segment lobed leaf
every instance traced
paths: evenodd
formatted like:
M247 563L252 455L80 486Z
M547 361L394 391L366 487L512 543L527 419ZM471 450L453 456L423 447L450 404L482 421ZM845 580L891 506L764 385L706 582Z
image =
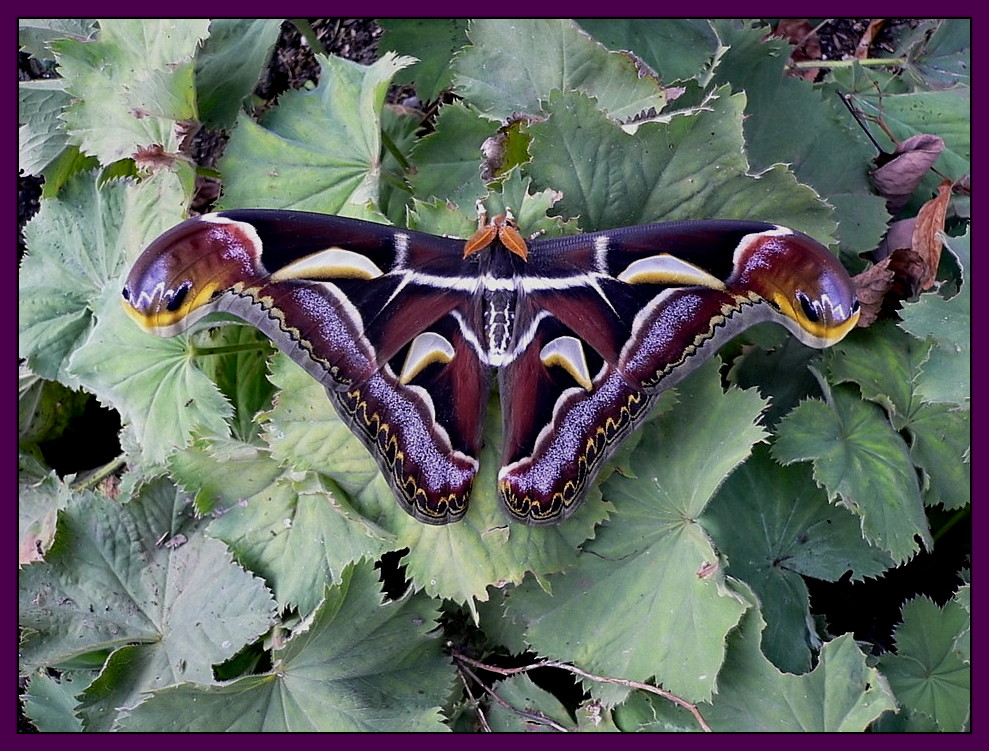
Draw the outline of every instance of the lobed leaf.
M370 563L362 562L348 570L340 583L326 589L323 603L284 645L273 649L274 670L265 674L248 676L216 686L186 683L158 690L121 720L120 728L128 731L267 732L303 731L344 732L435 732L445 730L436 700L450 691L454 675L448 660L442 653L440 640L428 633L434 628L437 615L433 601L421 595L408 595L397 601L382 604L379 583Z
M377 21L384 31L378 43L379 51L389 50L398 54L418 58L418 62L396 75L395 84L414 84L418 97L424 102L432 102L439 99L443 91L451 87L453 75L450 63L454 53L467 43L467 20L456 18L382 18Z
M165 339L143 333L126 315L119 301L119 289L109 289L97 310L98 321L86 342L73 356L70 366L71 373L104 403L115 407L126 422L133 426L144 462L159 464L176 448L186 445L197 431L224 436L230 432L227 420L232 414L232 408L213 383L195 364L196 350L192 334Z
M843 244L857 253L875 246L886 229L886 215L883 199L873 194L865 169L848 170L849 163L865 165L876 155L870 144L855 128L846 110L832 90L785 74L791 48L783 39L768 37L769 28L759 23L716 20L711 23L727 51L714 70L714 83L731 85L732 90L746 92L744 128L746 151L756 173L783 162L791 165L800 182L810 186L836 208L834 218L838 220L837 234Z
M576 21L590 35L611 50L629 50L640 58L663 79L669 82L701 77L718 53L719 41L707 19L608 18L581 18Z
M107 288L119 296L118 278L126 262L135 258L144 245L177 221L184 201L179 184L174 175L164 172L142 183L114 182L101 186L93 173L75 176L66 186L58 198L44 201L38 213L25 229L25 240L30 250L22 262L18 279L19 355L37 375L73 386L80 384L77 375L69 372L67 363L72 354L83 344L93 328L93 314Z
M827 490L830 500L840 498L841 502L861 518L862 531L867 540L887 551L899 563L918 551L917 536L929 550L932 544L915 471L906 444L887 422L878 406L858 399L850 387L836 386L828 402L806 400L779 423L779 437L772 450L774 458L785 465L798 461L812 460L815 481Z
M491 134L491 123L474 110L458 101L441 109L437 117L434 131L417 142L411 154L417 169L409 180L417 198L423 200L435 196L461 207L465 212L473 209L475 201L485 195L487 189L479 168L482 155L482 145Z
M69 132L85 153L95 155L103 165L134 155L141 148L159 146L167 153L177 153L184 133L179 124L197 119L193 57L199 44L208 34L209 21L205 19L101 19L99 36L94 40L62 39L50 43L68 90L76 99L63 115Z
M346 567L362 558L375 558L394 548L390 535L356 514L339 488L327 487L275 463L267 450L230 439L215 438L198 442L171 457L168 466L173 477L193 495L198 511L213 518L208 533L226 543L241 564L265 579L282 609L295 608L305 616L319 605L318 595L327 585L339 583Z
M922 294L916 302L905 302L901 317L900 327L916 337L933 339L934 347L918 378L918 389L926 400L949 402L966 406L971 396L971 301L970 274L970 234L961 237L946 239L947 247L959 261L965 281L958 294L947 300L935 293Z
M811 669L813 652L819 640L813 626L805 576L833 582L848 574L853 582L879 575L894 564L889 556L861 539L858 521L848 511L828 505L825 493L813 487L810 469L802 464L783 468L773 462L766 446L756 446L752 455L725 481L700 521L727 560L727 574L745 581L758 596L766 625L761 646L767 657L781 670L801 674Z
M316 211L371 219L377 214L366 206L377 198L381 171L381 111L387 90L394 74L413 60L388 53L369 67L331 56L321 61L320 85L309 91L290 91L282 97L279 107L268 112L259 125L242 113L218 166L225 177L222 207L239 208L263 207Z
M971 724L971 669L967 648L958 649L958 640L970 630L970 614L956 602L950 601L941 609L925 597L917 597L904 604L902 611L903 622L895 629L897 651L882 656L879 662L897 699L906 709L931 717L940 731L962 732Z
M666 96L654 73L629 55L609 51L593 39L573 21L565 19L479 19L471 22L467 32L472 44L455 55L453 63L455 85L459 94L487 117L504 121L516 113L537 114L541 109L541 102L551 90L579 91L596 100L602 111L615 121L625 121L644 112L662 110L666 103Z
M282 22L278 19L247 19L217 18L210 20L209 36L195 58L195 84L200 120L208 126L229 128L234 122L243 101L251 95L266 65L279 34Z
M607 512L607 507L590 496L575 517L557 526L528 527L510 522L496 496L496 473L499 466L500 422L498 409L493 402L488 414L485 447L480 458L481 466L466 518L453 525L429 526L417 521L401 510L367 450L337 417L322 387L291 361L279 355L273 367L273 379L280 390L274 409L266 416L265 429L275 460L294 470L311 470L331 479L345 495L334 494L335 513L347 513L352 509L361 523L393 536L392 549L409 548L406 574L427 593L463 603L487 600L487 586L521 581L528 570L540 578L551 572L560 571L574 556L574 547L592 534L593 527Z
M44 562L25 567L20 576L20 616L25 635L20 644L22 671L63 664L88 653L115 649L128 644L140 644L150 657L128 700L135 704L139 691L181 680L211 681L211 665L226 659L270 627L274 606L263 583L235 565L224 545L199 535L183 511L183 497L162 480L146 487L139 497L123 505L89 493L81 494L60 516L56 539Z
M761 219L800 229L826 243L835 229L826 206L811 189L799 185L781 165L756 177L748 174L741 133L744 95L729 95L725 88L717 90L701 113L673 117L670 123L647 122L630 135L604 115L591 100L579 93L551 93L545 105L547 121L530 125L532 162L525 171L537 187L550 187L562 193L558 211L565 216L579 216L584 231L653 222L703 218ZM607 160L595 157L600 154L609 154Z
M68 145L69 140L59 117L72 98L65 90L65 81L60 79L19 82L18 88L18 128L19 149L18 169L26 174L40 175L59 156Z

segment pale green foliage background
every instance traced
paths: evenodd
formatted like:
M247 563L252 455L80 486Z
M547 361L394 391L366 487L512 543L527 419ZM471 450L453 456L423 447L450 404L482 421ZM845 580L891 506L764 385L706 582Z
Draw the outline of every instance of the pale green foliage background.
M218 169L221 208L289 208L347 215L459 237L472 232L478 198L494 213L511 207L525 234L561 235L656 221L711 217L769 220L801 230L830 245L854 274L891 219L866 177L874 153L833 92L855 91L865 110L883 114L899 137L933 131L947 142L939 168L955 179L970 170L968 24L946 21L902 41L903 75L860 65L837 68L819 85L784 75L789 48L761 23L720 20L386 20L378 61L368 67L321 54L319 84L284 94L257 118L252 91L281 26L273 20L110 20L69 22L23 21L19 43L39 59L56 61L61 79L21 85L20 167L47 180L41 210L28 226L19 276L21 674L29 677L23 709L41 731L473 730L480 696L464 694L452 656L536 655L585 670L576 708L522 674L494 685L503 703L485 701L487 727L504 732L550 726L583 731L698 730L694 716L642 687L654 683L692 703L715 731L961 730L969 727L970 621L967 585L941 608L921 596L905 604L894 653L874 660L851 637L815 622L806 581L874 578L937 544L932 508L966 513L970 500L970 241L968 232L949 238L939 286L905 303L900 319L857 330L828 352L810 351L774 329L754 328L660 399L653 418L622 450L577 513L559 526L532 528L509 522L495 495L502 420L493 394L471 512L455 526L423 526L399 509L370 456L337 418L319 384L247 326L205 327L169 340L146 335L128 320L118 301L123 277L144 246L186 216L196 175L183 141L198 122L230 132ZM120 486L113 494L58 476L40 460L39 437L59 428L51 406L68 388L92 394L122 416ZM423 101L453 90L424 136L418 113L385 104L390 84L413 81ZM400 557L408 589L386 597L374 564ZM503 159L483 178L482 145L502 127ZM140 155L158 146L164 158L151 164Z

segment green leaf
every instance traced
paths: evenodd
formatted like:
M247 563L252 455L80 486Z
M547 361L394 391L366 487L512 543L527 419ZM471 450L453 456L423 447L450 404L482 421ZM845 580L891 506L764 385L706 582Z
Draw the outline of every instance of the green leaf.
M419 58L418 62L395 76L395 84L407 83L415 86L417 95L424 102L436 101L445 89L452 85L451 59L456 51L467 43L467 19L449 18L384 18L376 20L384 31L378 43L379 52L390 50L398 54Z
M763 323L745 332L746 343L741 352L733 361L728 377L730 383L742 389L756 388L763 397L769 399L770 403L763 417L763 424L769 429L773 429L781 418L803 399L820 393L820 388L811 368L821 357L821 352L802 344L783 328L769 323Z
M199 44L208 34L209 21L205 19L102 19L100 23L100 34L95 41L59 40L51 44L68 91L77 99L66 111L64 116L69 132L79 143L84 152L98 157L101 163L106 164L131 156L140 148L159 144L167 153L178 153L182 134L179 123L196 119L193 57Z
M320 85L310 91L288 91L258 125L242 113L218 166L225 177L223 207L245 208L258 207L307 210L373 219L365 205L378 199L381 164L381 108L393 75L413 61L388 53L369 67L331 56L321 61Z
M598 674L642 681L653 677L666 688L691 701L706 700L717 690L718 671L724 658L725 638L747 606L720 572L710 577L697 573L719 559L698 520L717 487L765 434L754 423L765 404L753 392L721 391L717 357L680 385L682 401L645 425L640 443L628 459L630 477L613 476L603 485L604 496L615 505L614 514L565 574L548 578L553 594L527 580L507 601L506 616L527 624L526 634L532 649L544 655L573 662L582 668ZM623 699L624 690L594 685L593 692L607 704Z
M496 693L511 709L498 702L493 702L485 717L492 732L512 733L527 732L550 732L563 728L569 731L577 730L576 724L564 706L554 695L539 687L526 675L518 675L503 680L495 686Z
M912 712L918 712L932 718L940 731L959 732L969 729L971 721L971 669L966 657L968 650L959 652L957 645L958 637L970 630L970 614L955 601L950 601L941 609L925 597L917 597L904 604L902 611L903 622L895 629L896 653L883 655L879 662L898 701Z
M971 20L965 18L923 20L900 44L895 54L900 55L906 53L909 57L908 73L920 80L920 85L926 89L941 89L957 84L970 85L971 57Z
M896 708L893 696L882 673L868 666L865 657L848 634L823 645L815 670L800 676L783 673L764 657L760 649L764 624L757 609L751 609L743 617L740 627L729 635L726 660L719 676L719 691L710 704L697 707L714 732L861 732L885 711ZM650 695L645 702L638 700L616 710L619 726L648 731L697 728L691 715L662 699Z
M65 81L60 79L18 82L19 157L18 169L26 174L40 175L69 144L60 115L72 98L65 90Z
M915 537L919 536L928 550L932 544L915 471L905 443L889 424L878 406L861 400L853 388L836 386L828 403L815 400L804 401L779 424L779 439L773 447L773 457L784 464L813 460L815 482L826 488L831 501L840 498L841 502L861 518L863 535L872 543L889 552L899 564L919 550Z
M139 698L138 691L182 680L211 681L211 666L226 659L270 627L274 606L262 582L236 566L222 543L202 537L186 515L183 497L162 481L147 486L139 497L124 505L86 492L60 514L58 532L45 562L23 568L20 575L20 622L26 633L20 646L23 670L59 665L87 653L137 643L153 655L129 699L132 704Z
M605 18L586 19L576 19L579 26L610 50L629 50L636 54L667 82L702 77L718 52L719 42L707 19Z
M541 109L541 102L554 90L579 91L596 100L601 110L616 121L624 121L650 110L660 111L666 104L666 95L653 73L627 54L610 52L591 38L573 21L565 19L479 19L472 22L467 32L473 45L455 55L453 66L457 93L488 117L498 120L506 120L515 113L538 114Z
M925 399L967 405L971 395L971 333L970 236L967 232L964 237L946 238L947 247L959 260L965 280L958 294L947 300L933 292L924 294L915 302L906 302L902 310L900 327L919 338L933 338L934 347L918 378L918 390Z
M228 439L201 440L170 458L169 469L178 482L192 493L199 512L216 518L209 525L209 534L224 541L242 564L265 579L282 609L293 607L306 615L315 609L325 586L340 581L344 568L363 557L376 558L394 547L390 537L353 511L338 488L325 487L311 477L283 469L264 449Z
M802 676L783 674L767 661L759 649L762 625L756 611L750 611L745 617L741 628L730 637L727 661L720 677L719 693L710 709L703 707L702 712L714 730L731 730L737 732L861 732L884 711L895 707L893 696L882 673L867 665L866 659L849 633L823 645L814 670Z
M434 132L421 139L414 148L412 157L416 165L415 173L409 178L416 197L420 199L436 196L462 208L465 212L474 209L474 202L486 193L486 185L482 179L479 164L482 158L481 146L493 133L491 122L463 104L456 102L442 108L438 114Z
M105 404L113 405L134 429L144 461L159 465L176 447L186 446L196 430L223 436L230 432L226 420L233 411L214 383L195 365L197 351L192 334L165 339L143 332L126 314L119 302L119 288L108 290L97 313L98 321L86 343L73 355L69 371Z
M911 459L925 473L924 501L929 506L940 504L946 509L960 509L972 502L971 477L971 413L953 408L945 404L924 404L915 414L908 428L911 435Z
M916 381L923 366L930 356L931 345L905 334L889 321L878 321L866 329L857 329L828 352L829 370L833 382L854 382L858 384L864 398L874 401L886 410L894 427L899 430L909 423L923 402L916 390Z
M553 188L563 193L558 208L564 216L580 216L584 231L653 222L717 217L773 221L798 229L827 242L835 228L828 208L809 187L799 185L782 164L757 176L749 175L742 140L743 95L730 96L724 87L711 95L703 112L673 117L670 123L650 122L643 124L631 135L604 115L591 100L581 94L553 92L546 103L547 121L530 125L532 162L525 171L537 187Z
M154 670L157 657L154 650L149 650L143 645L126 645L116 649L109 655L95 679L77 697L76 712L82 719L85 732L111 732L122 708L132 705L141 698L139 693L148 687L149 671Z
M444 697L452 688L454 673L442 650L442 640L430 635L437 616L434 602L421 595L407 595L398 601L381 604L380 586L370 563L362 563L347 571L341 583L326 590L324 603L284 645L273 650L274 671L261 675L252 675L217 686L183 684L156 691L120 722L123 730L136 731L256 732L261 731L387 732L440 731L445 729L435 700Z
M81 681L70 671L56 678L40 671L32 676L23 698L24 713L41 733L58 733L79 732L83 729L81 721L75 713L76 701L75 695L79 693Z
M280 19L247 19L215 18L210 20L209 37L195 58L195 81L200 120L210 127L230 128L233 124L243 100L251 95L269 59L280 31L281 23Z
M18 475L18 563L23 566L42 559L51 545L55 535L57 514L62 509L66 507L71 497L71 492L67 485L58 478L54 470L48 470L33 461L21 458Z
M858 383L864 397L884 406L895 429L909 436L911 460L925 473L923 492L925 506L943 504L947 509L961 508L969 502L971 493L969 444L970 412L947 404L934 404L924 401L920 388L930 357L940 357L940 351L930 339L921 343L889 322L879 322L865 330L857 330L829 352L829 370L835 382L852 381Z
M860 536L858 520L847 511L828 505L826 494L814 486L809 466L799 465L783 468L773 462L766 447L756 446L752 456L726 480L700 521L728 561L728 574L749 584L759 597L766 625L761 646L769 659L783 671L802 674L811 668L812 649L818 638L812 629L808 590L802 576L834 582L850 571L852 582L878 575L894 564L889 556L866 543Z
M875 246L886 229L885 200L875 195L867 177L867 169L875 153L868 141L858 131L838 96L830 90L816 87L806 80L786 75L786 66L791 53L791 46L782 39L769 37L770 29L760 22L717 20L711 22L727 51L714 70L714 83L730 85L733 91L744 91L746 101L744 127L747 151L755 173L781 163L790 164L801 182L811 186L837 208L838 233L844 245L858 252ZM828 153L842 158L820 158ZM859 169L850 170L848 165L860 165Z
M96 176L91 173L77 176L68 183L58 198L43 201L38 213L25 229L25 239L29 252L22 262L18 281L19 354L38 375L73 386L79 383L66 369L67 360L88 336L93 325L93 312L99 305L98 298L111 286L119 297L117 278L126 261L134 259L147 242L177 222L185 201L175 175L162 173L139 184L121 181L99 186Z
M274 387L266 380L268 359L274 350L268 339L253 327L237 325L218 327L206 330L195 340L201 352L212 352L216 354L201 357L200 362L203 372L215 382L234 409L233 435L248 442L256 437L260 429L255 417L260 410L270 407Z
M78 39L82 41L91 40L99 31L95 20L79 18L59 19L32 19L19 18L18 23L18 47L39 60L52 60L52 55L48 47L48 43L53 40L68 38Z
M322 473L332 478L350 497L363 496L376 481L379 472L372 457L350 430L337 416L323 387L284 354L278 354L271 361L271 381L277 390L272 410L262 416L264 438L271 450L271 455L274 460L297 471L309 470Z

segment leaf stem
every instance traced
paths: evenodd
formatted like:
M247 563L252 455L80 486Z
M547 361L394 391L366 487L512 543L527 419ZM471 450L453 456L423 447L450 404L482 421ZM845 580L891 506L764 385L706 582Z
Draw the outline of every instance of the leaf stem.
M653 685L627 679L595 675L567 663L551 660L540 660L532 664L514 668L503 668L486 664L455 651L452 656L459 662L468 664L486 671L508 676L527 672L534 669L544 667L552 667L561 669L592 681L614 684L653 693L674 703L690 712L704 732L712 732L711 728L704 719L696 705L670 692Z
M78 482L72 485L72 491L80 491L92 488L99 484L103 479L112 474L119 468L124 466L125 462L125 455L121 454L110 462L94 472L93 474Z
M242 352L247 352L265 349L267 346L267 342L263 341L254 342L214 346L201 347L193 345L192 357L209 356L214 356Z
M969 505L953 514L932 536L933 542L935 543L957 524L968 516L971 507Z
M892 58L867 58L863 59L841 60L812 60L796 62L792 64L793 67L810 69L815 68L830 68L834 69L851 67L857 63L864 66L885 66L904 67L908 64L906 59Z

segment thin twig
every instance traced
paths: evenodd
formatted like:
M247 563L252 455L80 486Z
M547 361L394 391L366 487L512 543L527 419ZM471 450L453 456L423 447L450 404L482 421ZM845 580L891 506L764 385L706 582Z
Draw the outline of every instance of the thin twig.
M486 671L508 676L527 672L534 669L544 667L552 667L561 669L582 677L596 682L607 683L650 692L668 700L690 712L704 732L713 732L701 714L696 705L670 692L656 686L628 679L599 676L588 672L569 664L552 660L542 660L529 665L513 668L503 668L496 666L488 665L455 651L454 656L459 662L469 664ZM469 670L462 665L463 670Z
M464 687L466 693L470 702L478 716L482 727L484 731L490 733L492 731L487 721L478 699L473 694L470 688L469 682L463 669L458 666L458 674Z
M511 705L503 699L491 688L485 684L465 665L461 664L459 667L476 682L483 688L485 692L493 698L496 702L509 711L520 716L524 719L543 725L546 725L561 732L568 732L566 728L542 713L536 711L520 709ZM482 663L475 663L480 667L487 669L489 668ZM458 660L462 656L458 656Z

